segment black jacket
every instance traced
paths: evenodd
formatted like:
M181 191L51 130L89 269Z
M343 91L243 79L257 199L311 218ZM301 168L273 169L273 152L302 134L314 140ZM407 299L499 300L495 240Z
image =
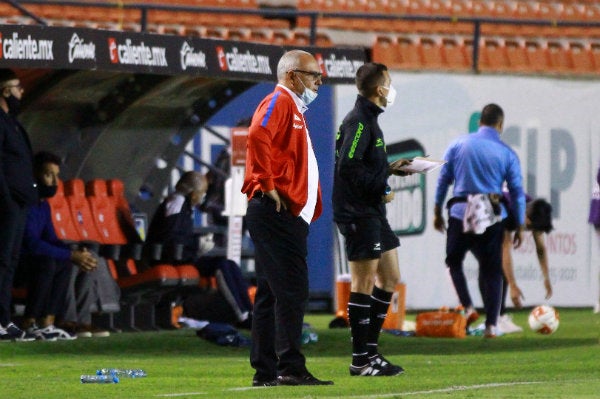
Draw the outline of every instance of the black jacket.
M167 207L172 207L176 195L171 195L164 200L157 209L152 219L148 229L146 241L144 248L147 257L152 253L154 244L162 244L163 248L161 260L176 263L194 263L197 259L198 245L198 241L194 233L193 210L189 198L186 197L181 207L175 210L178 211L167 216ZM175 246L182 245L181 259L173 259L175 254ZM150 259L150 263L159 263L161 262Z
M385 194L389 172L387 153L382 131L379 127L377 117L384 111L372 102L359 95L353 108L344 119L339 129L336 139L336 158L333 193L333 199L334 221L339 222L349 222L359 217L385 217L386 211L382 198Z
M0 206L7 208L9 199L23 206L36 204L38 200L38 196L33 173L33 157L31 145L26 132L19 122L13 116L6 114L0 107Z

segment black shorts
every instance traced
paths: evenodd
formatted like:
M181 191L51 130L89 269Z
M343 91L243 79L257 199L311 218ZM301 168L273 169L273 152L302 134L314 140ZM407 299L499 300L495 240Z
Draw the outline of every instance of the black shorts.
M387 219L383 218L361 218L352 223L337 223L339 230L345 238L345 245L347 257L350 261L373 259L379 259L384 252L397 248L401 244L398 238L392 231Z

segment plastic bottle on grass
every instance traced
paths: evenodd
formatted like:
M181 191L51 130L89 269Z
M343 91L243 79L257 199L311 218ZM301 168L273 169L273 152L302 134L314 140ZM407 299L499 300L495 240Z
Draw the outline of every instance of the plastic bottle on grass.
M116 369L112 368L108 369L100 369L96 371L96 375L103 376L111 375L116 376L122 378L135 378L146 377L147 373L141 369Z
M81 375L80 379L82 384L83 383L117 383L119 382L119 378L115 375Z

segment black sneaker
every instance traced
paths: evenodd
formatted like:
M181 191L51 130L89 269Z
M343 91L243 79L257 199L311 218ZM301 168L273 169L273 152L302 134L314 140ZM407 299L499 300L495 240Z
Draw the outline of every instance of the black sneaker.
M368 357L371 364L375 364L379 366L384 372L386 376L393 376L401 374L405 371L401 366L395 365L390 362L381 354L377 353L376 355Z
M277 379L267 380L254 379L252 382L252 386L255 387L266 387L277 386Z
M34 341L36 337L28 332L22 330L13 323L11 321L4 329L3 327L4 334L0 334L0 339L4 341L8 341L27 342Z
M333 381L325 380L320 380L315 377L311 374L307 372L308 373L299 376L293 375L282 375L277 378L277 384L280 385L294 386L309 385L334 385Z

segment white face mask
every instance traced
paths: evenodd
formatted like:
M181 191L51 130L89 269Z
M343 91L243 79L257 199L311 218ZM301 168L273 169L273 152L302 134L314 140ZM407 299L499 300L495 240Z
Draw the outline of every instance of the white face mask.
M317 92L306 87L305 85L300 78L298 78L304 87L304 91L301 95L300 97L304 103L307 106L317 98L318 94Z
M389 87L385 87L388 89L388 93L386 97L386 104L385 108L389 107L390 106L394 103L396 96L397 93L393 86L392 87L391 83Z

